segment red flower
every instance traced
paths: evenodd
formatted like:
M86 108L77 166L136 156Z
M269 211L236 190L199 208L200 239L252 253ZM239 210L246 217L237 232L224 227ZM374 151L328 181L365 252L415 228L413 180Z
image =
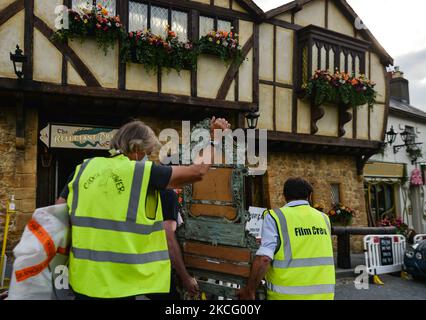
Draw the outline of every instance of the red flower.
M106 25L103 29L103 31L107 31L108 29L108 27Z
M99 30L101 27L101 25L99 23L97 24L96 25L96 26Z

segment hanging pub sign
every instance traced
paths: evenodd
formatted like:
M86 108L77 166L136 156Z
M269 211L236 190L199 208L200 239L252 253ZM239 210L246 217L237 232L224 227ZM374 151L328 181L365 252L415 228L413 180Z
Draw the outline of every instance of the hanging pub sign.
M85 127L69 125L54 124L50 124L40 131L40 139L47 147L52 148L84 149L110 150L110 142L112 138L117 131L117 129L112 128L90 127Z
M383 266L393 265L393 255L392 242L392 238L390 237L383 237L385 238L380 238L380 255L382 267Z

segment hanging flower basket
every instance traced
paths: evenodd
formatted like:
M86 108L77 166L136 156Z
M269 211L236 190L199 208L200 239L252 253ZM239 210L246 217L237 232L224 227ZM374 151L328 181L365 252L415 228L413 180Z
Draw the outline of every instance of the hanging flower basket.
M233 32L219 31L213 31L200 38L197 44L197 48L200 53L213 55L218 57L228 65L235 60L238 65L243 62L242 51L241 47L239 44L239 35Z
M168 31L166 39L156 35L148 31L129 32L123 42L121 54L124 62L130 61L136 63L140 63L144 65L148 72L158 72L161 68L174 69L179 72L183 69L191 69L196 67L196 54L192 42L181 42L174 31Z
M341 204L337 204L339 205L334 205L332 209L327 213L333 226L348 226L352 224L353 217L355 216L355 211L352 209L348 207Z
M329 103L332 104L336 104L341 108L346 110L352 107L357 107L367 104L370 108L374 106L376 99L377 93L374 89L375 83L369 80L363 75L356 77L347 73L341 73L337 71L333 74L326 70L317 70L309 82L302 87L302 97L311 100L317 106Z
M77 39L82 42L87 38L94 38L100 48L102 48L106 55L108 48L113 48L118 40L121 39L125 32L119 16L110 16L107 10L100 5L94 6L85 4L87 5L80 5L77 10L69 9L68 14L69 25L55 32L52 38L57 41L64 42L70 40Z

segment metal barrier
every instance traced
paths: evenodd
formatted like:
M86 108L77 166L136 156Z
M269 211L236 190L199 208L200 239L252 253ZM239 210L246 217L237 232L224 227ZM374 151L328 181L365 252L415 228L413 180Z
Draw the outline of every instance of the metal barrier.
M368 272L371 275L376 275L402 271L403 264L406 245L406 240L404 236L400 235L369 235L364 237L364 245L365 259Z
M414 240L414 244L420 243L422 241L426 240L426 234L419 234L415 236L413 242Z

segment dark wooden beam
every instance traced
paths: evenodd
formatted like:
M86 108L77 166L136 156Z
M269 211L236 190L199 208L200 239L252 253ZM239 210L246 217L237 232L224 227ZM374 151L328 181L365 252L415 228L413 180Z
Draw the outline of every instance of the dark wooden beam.
M277 58L277 52L276 54L277 45L276 47L277 39L277 26L274 25L273 30L273 83L277 82L276 81ZM275 131L277 130L276 111L276 87L277 86L273 85L273 130Z
M34 23L34 0L25 0L24 4L25 6L25 18L24 41L24 52L28 59L26 63L25 62L24 77L25 79L30 80L33 78L33 57Z
M350 122L353 118L352 114L349 111L350 108L345 107L343 106L339 106L338 117L339 124L338 125L338 135L339 137L343 137L346 133L346 131L344 128L345 125Z
M4 8L4 9L0 11L0 26L2 25L15 15L20 11L24 9L24 0L17 0L15 1Z
M234 61L229 68L227 72L220 88L217 95L216 99L224 100L226 97L228 93L233 80L234 80L237 73L239 69L240 65L237 61ZM242 50L242 58L245 60L249 52L253 47L253 34L247 41L243 47Z
M24 94L21 92L17 92L18 93L15 93L16 102L15 100L16 112L16 138L15 136L16 144L16 148L19 149L24 149L25 147L25 117L24 98Z
M299 69L301 58L298 53L299 51L299 44L298 39L297 32L293 32L293 63L293 71L292 69L293 75L293 86L294 86L292 94L292 133L297 133L298 110L298 98L297 91L300 87L299 78L299 74L302 72Z
M259 77L260 57L260 53L259 48L260 44L259 33L259 24L255 23L254 25L253 36L253 102L258 105L259 103Z
M231 20L236 18L251 21L258 20L262 18L254 14L249 14L217 6L212 6L210 3L206 4L194 1L186 0L155 0L155 3L167 7L171 7L182 10L186 11L190 8L199 11L199 13L211 16L217 16Z
M61 82L64 86L65 85L68 83L68 61L64 54L62 54L62 73ZM67 8L71 8L72 6L72 0L64 0L63 3Z
M190 14L191 29L190 30L190 38L193 43L195 43L199 38L199 15L198 11L191 9ZM197 97L198 93L198 89L197 78L198 78L197 71L196 69L192 68L191 71L191 96L193 97Z
M387 72L383 67L383 72L385 77L386 83L385 81L385 86L386 94L385 92L386 98L385 96L384 116L383 127L381 135L382 140L383 142L386 138L387 127L389 118L390 102L390 94L391 96L390 87L390 82L392 78L392 74Z
M328 29L329 21L329 0L325 0L325 28Z
M128 31L128 24L129 2L127 1L118 1L117 4L117 12L126 31L127 29ZM126 86L126 63L122 61L121 60L121 56L119 53L118 58L119 59L118 64L118 88L122 90L125 90ZM119 48L119 52L121 51L122 44L120 39Z
M287 22L272 18L273 19L268 19L266 22L270 23L274 25L279 26L284 28L293 30L297 31L302 29L305 27L296 24Z
M132 100L170 104L186 105L198 108L207 108L229 110L234 110L238 112L246 112L254 108L255 104L247 102L243 102L223 101L215 99L201 98L197 98L188 96L165 94L150 92L131 90L123 90L99 87L85 87L74 85L61 86L57 84L45 83L37 81L20 81L16 79L4 78L0 78L0 89L50 94L56 94L92 98L114 99L121 100Z
M261 84L265 84L268 85L275 86L288 89L294 89L294 86L289 84L285 84L280 82L265 80L261 79L263 80L259 80L260 85Z
M35 28L41 32L56 48L66 56L68 60L73 66L77 72L86 84L87 86L94 87L102 87L98 81L89 69L75 52L66 44L55 41L52 40L53 30L38 17L34 16L34 24Z
M274 141L287 142L305 144L312 144L324 146L339 147L345 147L365 149L369 149L372 151L376 151L381 148L382 141L374 141L342 138L323 136L304 134L296 134L292 133L280 132L268 131L268 141Z

